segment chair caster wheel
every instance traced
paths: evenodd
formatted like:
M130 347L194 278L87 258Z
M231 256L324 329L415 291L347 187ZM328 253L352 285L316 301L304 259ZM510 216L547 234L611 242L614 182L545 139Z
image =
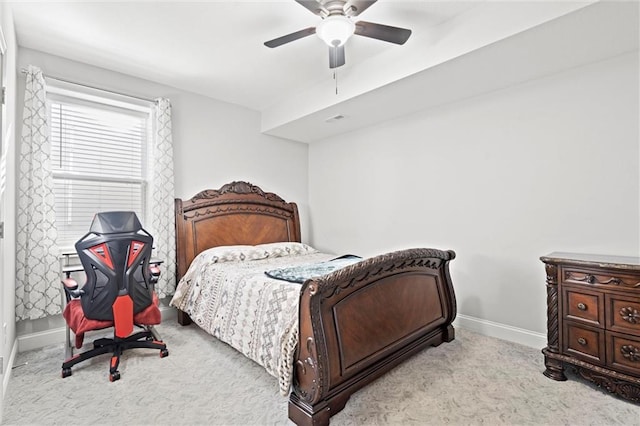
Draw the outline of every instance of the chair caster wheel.
M169 353L168 349L162 349L160 352L160 358L168 357Z
M62 371L62 375L61 373L62 378L65 378L71 376L72 374L71 368L63 368Z
M109 378L110 381L113 382L119 380L121 376L119 371L114 371L116 372L110 373Z

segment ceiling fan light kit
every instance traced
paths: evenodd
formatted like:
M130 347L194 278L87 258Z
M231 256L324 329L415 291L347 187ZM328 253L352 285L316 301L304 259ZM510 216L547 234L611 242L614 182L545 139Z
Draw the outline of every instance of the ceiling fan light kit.
M344 45L347 40L354 34L356 26L348 17L340 15L332 15L321 21L316 28L316 33L329 47L336 47Z
M376 2L378 0L294 0L323 20L315 27L311 27L282 36L264 43L267 47L274 48L310 35L316 33L329 47L329 68L333 69L345 64L344 44L353 34L401 45L405 43L411 34L411 30L369 22L361 21L355 23L349 18L357 16Z

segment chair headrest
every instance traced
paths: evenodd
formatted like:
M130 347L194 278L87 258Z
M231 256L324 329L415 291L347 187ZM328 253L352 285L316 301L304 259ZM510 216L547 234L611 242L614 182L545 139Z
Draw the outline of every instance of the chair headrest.
M102 212L95 215L90 228L90 232L97 234L108 234L128 232L136 232L142 229L142 226L135 213L130 211L114 211L112 212Z

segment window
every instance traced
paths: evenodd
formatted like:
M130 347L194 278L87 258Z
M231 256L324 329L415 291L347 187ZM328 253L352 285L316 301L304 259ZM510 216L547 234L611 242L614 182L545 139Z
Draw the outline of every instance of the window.
M150 111L132 104L129 108L126 104L70 91L53 89L47 96L50 119L49 124L52 150L51 155L54 184L56 219L58 230L58 245L62 251L69 251L79 239L88 231L95 212L114 210L133 210L144 221L145 213L146 166L147 144L150 138Z

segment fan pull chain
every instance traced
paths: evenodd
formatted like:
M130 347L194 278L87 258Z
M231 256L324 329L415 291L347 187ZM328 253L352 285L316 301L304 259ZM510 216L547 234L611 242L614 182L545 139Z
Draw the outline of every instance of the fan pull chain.
M334 70L333 77L335 81L335 94L338 95L338 84L337 71Z

